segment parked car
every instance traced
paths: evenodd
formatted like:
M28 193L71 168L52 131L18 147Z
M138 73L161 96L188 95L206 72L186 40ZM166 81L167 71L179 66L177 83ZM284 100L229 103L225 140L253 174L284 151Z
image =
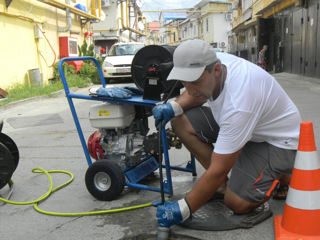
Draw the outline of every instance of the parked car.
M224 52L224 50L220 48L215 48L213 49L217 52Z
M131 64L135 54L142 48L146 45L138 42L130 42L128 43L117 43L112 46L104 60L102 67L103 72L106 82L108 82L112 79L118 79L131 78Z

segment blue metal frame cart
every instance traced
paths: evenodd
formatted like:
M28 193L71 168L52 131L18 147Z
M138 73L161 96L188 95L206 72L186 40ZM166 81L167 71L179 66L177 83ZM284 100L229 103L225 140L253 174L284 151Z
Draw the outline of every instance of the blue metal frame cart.
M88 100L107 102L111 103L128 104L141 106L152 107L156 105L157 101L143 99L142 96L132 96L131 98L125 99L102 97L87 95L76 94L70 93L67 81L65 75L63 71L63 63L70 61L93 61L97 67L102 86L105 87L106 83L99 62L93 57L67 57L69 58L64 58L59 61L58 68L62 81L71 112L75 123L82 146L89 167L92 163L92 162L86 143L80 124L72 98ZM196 177L196 172L195 159L191 154L191 159L185 168L180 167L176 166L170 166L167 142L166 139L166 132L163 127L161 134L162 142L163 146L164 162L163 168L165 166L167 179L163 181L164 188L164 192L170 195L173 195L173 191L171 175L171 169L180 171L191 172ZM142 184L131 182L127 179L125 185L131 187L147 190L153 191L160 192L160 188L151 187Z

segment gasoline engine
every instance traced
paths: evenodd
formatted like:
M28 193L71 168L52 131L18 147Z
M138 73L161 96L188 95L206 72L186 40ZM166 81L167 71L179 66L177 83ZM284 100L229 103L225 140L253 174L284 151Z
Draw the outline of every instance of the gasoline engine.
M122 169L131 168L136 166L144 161L144 157L149 154L156 156L158 155L158 137L157 133L147 135L149 130L148 123L148 117L151 116L151 109L147 109L143 107L130 105L106 103L91 106L89 116L91 126L99 129L90 136L88 140L88 149L91 156L96 160L107 159L116 161ZM181 148L181 143L171 129L167 129L167 142L169 147Z
M98 129L89 137L87 145L91 157L98 160L88 168L86 175L86 185L90 193L99 200L113 200L121 193L125 184L125 178L127 178L129 183L137 184L140 180L149 175L159 167L158 161L159 149L159 144L158 133L153 133L149 134L148 117L152 116L152 111L151 107L135 105L104 102L90 106L89 118L91 126ZM138 88L143 91L143 100L161 100L168 97L169 91L173 98L180 93L181 84L174 81L166 81L168 75L173 66L172 61L172 54L175 48L171 46L165 46L149 45L139 50L133 59L131 71L133 80ZM181 148L181 143L174 133L171 129L166 129L167 147Z

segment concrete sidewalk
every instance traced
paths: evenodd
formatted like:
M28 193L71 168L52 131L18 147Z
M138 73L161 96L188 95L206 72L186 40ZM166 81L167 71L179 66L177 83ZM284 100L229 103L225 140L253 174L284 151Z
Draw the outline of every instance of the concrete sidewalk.
M45 176L38 174L31 173L31 168L40 167L48 170L57 169L71 171L75 176L75 180L67 187L53 194L50 198L39 205L41 209L56 212L79 212L103 210L125 207L147 203L161 198L159 193L134 189L126 189L118 200L110 202L102 202L93 198L87 190L84 181L85 173L88 167L73 120L67 101L63 94L57 94L57 96L36 98L9 105L0 109L0 118L4 118L4 125L3 132L13 138L18 146L20 153L20 163L13 177L15 188L11 201L27 201L36 199L48 190L48 182ZM150 207L118 213L101 215L76 217L64 217L44 215L35 211L32 205L20 206L0 203L0 212L1 220L0 227L1 239L19 240L24 239L68 240L91 239L115 239L155 239L157 227L155 214L157 209ZM304 121L313 121L317 146L319 147L319 126L320 112L317 107L320 100L320 79L314 79L286 73L273 74L298 107ZM189 230L176 226L172 228L172 239L190 239L241 240L274 239L273 217L250 229L210 232ZM81 126L86 139L96 130L91 127L88 118L89 106L97 102L81 100L74 100ZM193 186L197 178L193 178L191 174L173 171L173 177L174 195L182 195ZM182 150L170 150L170 160L172 164L183 166L189 161L189 153L183 148ZM270 200L271 208L275 215L282 214L284 201ZM53 174L54 187L69 179L62 174ZM155 179L149 180L151 185L158 186L158 177L157 173ZM77 89L76 92L80 94L88 94L88 89ZM197 164L198 178L203 173L203 169ZM155 131L153 119L149 118L151 131ZM0 193L6 192L8 188L3 188Z

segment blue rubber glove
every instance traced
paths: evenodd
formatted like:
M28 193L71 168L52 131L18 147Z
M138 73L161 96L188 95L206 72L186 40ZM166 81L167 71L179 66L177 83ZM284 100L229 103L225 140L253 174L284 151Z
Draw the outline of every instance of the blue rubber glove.
M191 216L190 208L189 207L185 199L181 199L181 200L174 202L165 201L164 205L159 205L157 208L157 214L156 214L158 222L158 226L160 227L164 227L168 228L175 224L178 224L183 222Z
M140 89L136 87L130 86L124 86L123 88L132 92L133 95L142 95L143 93L144 92Z
M118 87L104 88L100 87L96 92L97 95L100 96L104 96L114 98L122 98L122 99L126 98L130 98L132 96L132 92L129 90L122 88Z
M155 124L158 129L160 127L158 126L160 122L161 120L163 128L169 120L170 121L175 115L174 111L171 104L169 103L165 103L167 104L160 104L154 107L152 110L153 115L155 119Z

